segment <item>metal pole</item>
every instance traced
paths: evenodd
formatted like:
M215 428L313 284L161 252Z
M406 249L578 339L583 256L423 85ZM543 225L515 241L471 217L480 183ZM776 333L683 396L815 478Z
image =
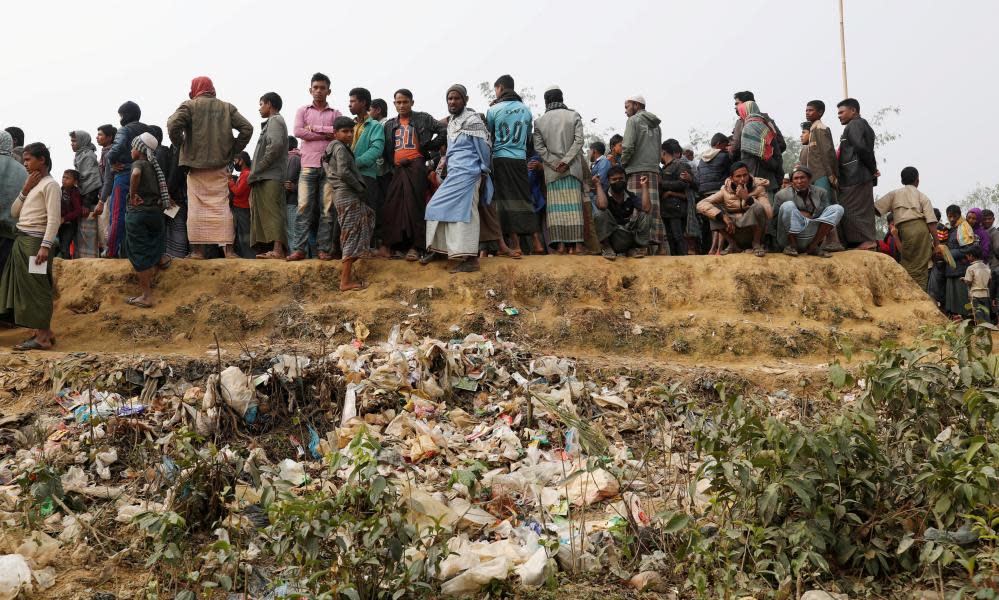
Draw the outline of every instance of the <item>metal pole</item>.
M840 28L841 62L842 70L843 98L848 98L849 96L847 78L846 53L845 48L845 37L844 14L844 0L839 0Z

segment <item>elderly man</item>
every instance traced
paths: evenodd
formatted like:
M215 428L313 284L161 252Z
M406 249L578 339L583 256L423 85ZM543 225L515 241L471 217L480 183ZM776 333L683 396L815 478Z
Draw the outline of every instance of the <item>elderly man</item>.
M454 84L448 90L446 96L449 114L447 126L447 176L426 207L426 239L427 253L419 261L426 265L438 255L446 255L449 260L449 273L473 272L479 270L479 213L480 193L482 203L488 205L492 199L493 190L490 178L491 150L489 135L483 116L467 108L468 94L464 85Z
M648 178L651 206L650 217L652 221L651 244L657 248L659 254L669 255L669 247L666 242L666 230L660 214L660 172L659 172L662 137L659 118L645 109L646 103L644 96L636 95L625 100L625 112L628 117L622 143L621 165L625 168L628 178L628 190L635 195L641 193L640 182L642 177Z
M584 233L582 148L584 141L583 125L579 114L565 105L562 90L557 86L551 86L544 94L546 113L536 120L533 138L535 149L543 162L547 193L548 242L556 246L557 253L582 254Z
M812 173L808 168L798 165L791 174L791 185L779 191L774 198L778 216L777 223L777 241L787 256L797 256L801 252L806 252L811 255L828 258L832 255L823 249L822 245L829 233L833 231L842 218L843 208L838 205L830 205L829 196L825 190L812 184Z
M232 104L217 99L212 81L207 77L195 77L192 82L188 100L183 102L167 122L168 133L172 144L180 148L179 165L187 167L188 213L187 225L189 240L193 247L191 258L205 259L205 245L223 246L226 258L236 257L233 247L235 233L232 214L229 205L229 180L226 167L247 145L252 136L253 127ZM232 130L238 131L238 136L233 138Z
M843 241L848 247L853 246L859 249L872 249L876 247L876 236L874 222L874 201L873 188L879 175L874 149L875 133L867 121L860 116L860 103L851 97L838 103L838 118L845 127L841 136L838 160L840 193L839 202L844 207L843 230Z
M767 254L762 241L767 224L773 213L767 192L769 183L766 179L754 178L750 175L748 167L743 162L736 162L731 167L729 177L719 191L700 201L697 205L698 212L706 217L723 225L722 233L730 245L720 253L724 255L740 251L742 247L751 244L753 250L746 250L762 258Z
M928 197L917 189L919 184L919 174L917 168L909 166L903 169L901 173L902 188L892 191L878 199L873 205L880 215L893 215L895 227L901 244L901 264L922 289L927 289L928 281L928 266L935 246L938 220Z

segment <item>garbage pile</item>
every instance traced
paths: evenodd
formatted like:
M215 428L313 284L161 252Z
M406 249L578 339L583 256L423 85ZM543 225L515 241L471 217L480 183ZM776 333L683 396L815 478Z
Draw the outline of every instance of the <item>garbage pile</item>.
M54 585L53 557L73 555L84 561L117 537L119 546L140 535L136 523L146 515L166 514L190 499L191 466L178 461L174 453L188 431L215 442L196 449L214 463L230 464L235 477L216 536L241 528L263 537L268 516L260 508L263 486L279 483L294 494L335 489L338 483L317 476L332 455L342 452L363 431L385 448L378 468L400 485L409 522L445 525L454 533L436 575L446 595L474 594L494 580L510 580L521 586L540 587L559 570L574 573L609 569L639 589L661 589L664 580L653 571L623 571L614 551L616 530L654 526L667 511L686 508L688 480L697 469L684 452L673 453L670 421L649 416L660 406L656 388L634 389L626 376L599 383L578 376L572 359L534 355L511 341L471 333L452 340L422 339L396 325L385 342L370 343L364 323L346 324L354 339L323 356L280 355L251 369L231 364L199 381L184 381L164 362L145 362L142 390L134 394L64 388L34 424L11 428L7 446L0 428L0 518L10 548L0 545L0 600ZM272 597L281 575L267 570L263 539L250 544L258 551L244 553L244 573L256 568L274 585L253 597ZM13 546L8 532L24 526L25 506L33 506L42 521ZM130 458L139 446L161 453L138 464ZM657 449L656 453L629 447L630 433ZM320 387L333 377L332 400L316 399ZM303 432L290 435L280 427L283 414ZM291 444L266 444L279 431ZM650 465L652 456L667 457L665 465Z

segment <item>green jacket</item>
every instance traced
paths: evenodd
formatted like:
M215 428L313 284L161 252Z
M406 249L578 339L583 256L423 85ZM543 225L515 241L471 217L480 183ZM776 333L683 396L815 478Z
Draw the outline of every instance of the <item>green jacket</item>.
M210 96L201 96L194 99L185 101L167 121L168 134L172 144L180 148L179 165L197 169L223 167L245 148L252 137L253 127L238 111L233 105ZM238 137L233 137L233 130L238 131Z
M357 167L362 175L366 177L377 178L379 174L377 160L382 156L385 143L384 127L369 116L364 123L364 128L352 149Z
M660 119L655 115L643 109L638 112L627 120L622 143L623 151L621 161L628 175L639 172L659 172L662 137L660 127Z

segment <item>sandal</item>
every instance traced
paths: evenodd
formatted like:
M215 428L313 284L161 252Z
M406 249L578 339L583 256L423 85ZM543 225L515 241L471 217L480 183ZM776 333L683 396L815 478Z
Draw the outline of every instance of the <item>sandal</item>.
M740 252L742 251L737 248L733 248L731 245L720 252L720 256L725 256L734 253L742 253Z
M825 258L831 258L833 254L821 248L816 248L809 251L808 254L814 256Z
M158 268L162 270L166 270L170 267L172 263L173 257L169 255L162 255L161 259L157 265Z
M793 247L789 245L784 248L783 253L788 256L795 257L799 255L799 253L796 248Z
M523 255L521 250L517 249L508 248L506 252L501 252L500 255L505 256L512 259L518 259L516 260L522 259Z
M602 257L613 262L616 258L616 254L612 248L603 248L601 253Z
M398 251L394 251L390 257L391 260L401 260L405 258L405 256L402 252Z
M126 303L132 306L149 309L153 306L146 302L139 300L140 296L126 298Z
M766 250L761 246L753 249L752 253L757 257L763 258L766 254Z
M188 255L187 254L186 259L195 260L205 260L205 256L192 253Z
M408 262L417 262L420 258L418 251L415 249L410 249L405 256L405 260Z
M460 273L467 273L479 271L480 269L479 265L474 263L472 260L464 260L457 265L450 269L449 268L449 273L455 274Z
M318 259L322 261L329 261L333 260L333 256L329 253L324 251L320 251L318 254Z
M282 260L286 258L277 254L272 250L261 254L257 254L255 258L258 259L273 259Z
M32 337L32 338L14 346L12 350L21 352L33 350L46 350L51 349L51 346L47 347L43 346L38 342L36 338Z
M423 256L419 258L419 263L425 266L441 257L437 252L427 251Z

